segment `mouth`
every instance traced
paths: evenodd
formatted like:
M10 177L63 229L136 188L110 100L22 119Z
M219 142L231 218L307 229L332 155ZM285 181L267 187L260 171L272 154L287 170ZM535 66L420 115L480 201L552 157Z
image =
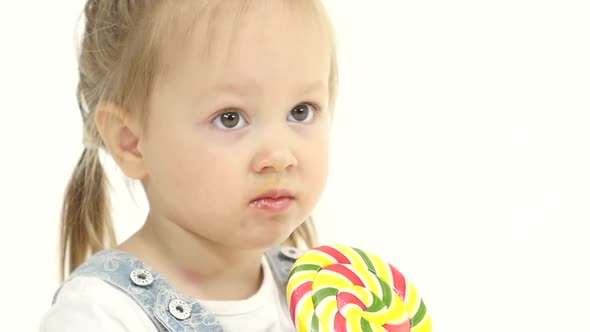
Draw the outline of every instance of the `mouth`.
M279 212L283 211L287 209L291 206L295 199L294 195L290 192L286 190L273 190L265 193L257 197L250 202L250 206L259 210L270 212Z
M286 190L271 190L264 193L252 200L252 202L259 200L266 199L270 199L289 198L294 198L294 196L290 191Z

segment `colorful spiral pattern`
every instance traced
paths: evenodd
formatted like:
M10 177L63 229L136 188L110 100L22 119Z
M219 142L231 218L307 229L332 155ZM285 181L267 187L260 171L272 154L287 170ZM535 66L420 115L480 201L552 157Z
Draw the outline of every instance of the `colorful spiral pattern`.
M401 332L432 332L431 319L423 302L415 288L399 271L379 257L356 248L339 245L317 247L307 252L296 261L290 273L287 288L287 299L292 320L298 332L359 332L378 331Z

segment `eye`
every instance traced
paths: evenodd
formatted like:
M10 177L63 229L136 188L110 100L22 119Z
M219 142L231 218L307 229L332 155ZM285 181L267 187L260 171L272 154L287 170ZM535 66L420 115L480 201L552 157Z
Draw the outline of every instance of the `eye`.
M237 112L224 112L218 116L214 119L213 124L217 127L224 130L231 129L233 130L242 128L247 124L243 117Z
M301 123L308 123L313 120L318 109L315 105L308 103L301 103L294 107L290 112L289 117L289 121L293 121Z

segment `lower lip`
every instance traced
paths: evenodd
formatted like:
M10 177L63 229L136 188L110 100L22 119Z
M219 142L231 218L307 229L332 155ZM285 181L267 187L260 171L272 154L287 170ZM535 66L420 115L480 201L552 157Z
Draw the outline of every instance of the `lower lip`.
M256 200L250 203L250 206L255 208L259 210L270 212L279 212L287 210L292 204L294 199L290 197L280 197L278 198L267 198Z

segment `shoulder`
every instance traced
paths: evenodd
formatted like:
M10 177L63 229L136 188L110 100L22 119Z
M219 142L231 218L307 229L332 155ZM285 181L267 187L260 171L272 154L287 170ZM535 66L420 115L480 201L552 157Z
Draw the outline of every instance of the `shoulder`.
M98 278L81 276L72 279L63 284L54 304L42 319L40 331L44 332L61 331L59 332L80 331L156 331L155 327L143 310L130 297Z

